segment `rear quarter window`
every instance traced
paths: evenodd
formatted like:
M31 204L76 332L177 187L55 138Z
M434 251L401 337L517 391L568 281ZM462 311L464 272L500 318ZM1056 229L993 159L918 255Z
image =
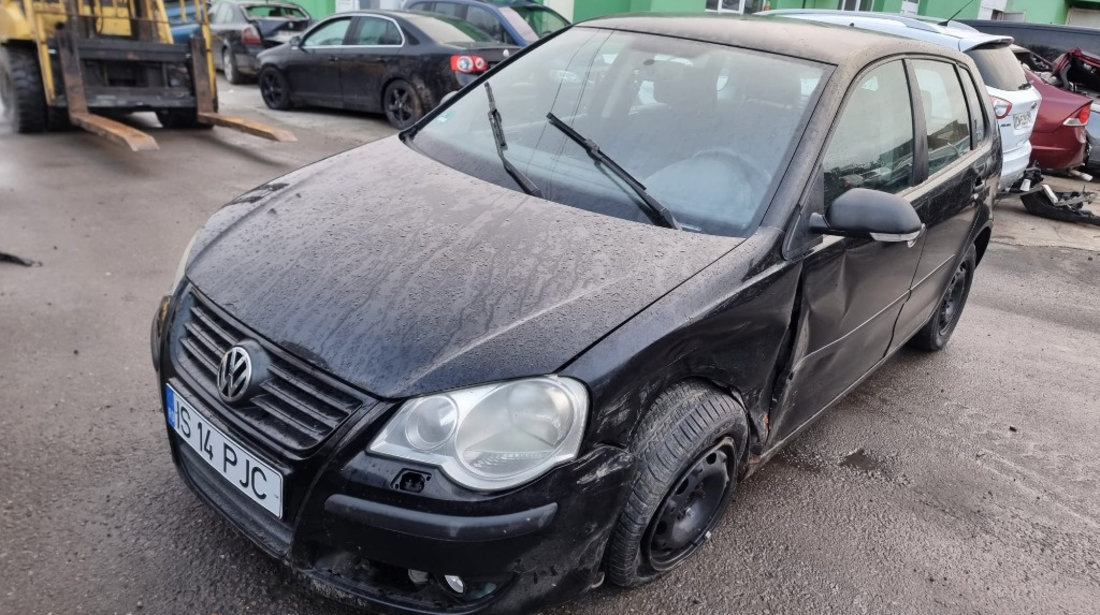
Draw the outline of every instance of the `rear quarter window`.
M1008 46L999 46L995 47L981 47L972 49L966 52L974 61L986 85L998 89L1010 91L1025 89L1030 86L1019 62Z

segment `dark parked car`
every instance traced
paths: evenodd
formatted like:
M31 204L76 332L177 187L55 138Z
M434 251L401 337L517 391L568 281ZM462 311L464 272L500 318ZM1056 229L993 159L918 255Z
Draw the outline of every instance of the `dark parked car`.
M173 458L190 488L260 547L330 591L379 610L413 613L525 613L574 596L607 580L622 586L639 585L674 569L707 541L742 480L904 345L942 350L956 328L991 231L991 207L1000 167L998 135L973 60L943 46L795 20L704 16L622 16L585 21L521 52L468 86L401 135L345 152L263 185L219 209L191 243L152 325L152 344ZM939 91L943 106L925 108L920 89Z
M211 48L214 54L216 68L223 71L228 81L233 84L242 83L247 77L255 77L259 71L258 53L282 44L303 31L313 22L310 16L301 6L288 3L227 2L215 3L210 10Z
M391 11L361 11L338 14L320 22L303 35L261 55L260 91L264 101L272 109L287 109L297 105L311 105L383 113L391 124L399 128L410 126L438 103L448 93L457 90L508 56L516 47L498 43L482 31L463 21L428 14Z
M531 1L497 1L492 3L479 0L411 0L404 5L405 10L430 12L467 21L488 33L497 41L522 46L530 44L569 25L569 21L551 8Z

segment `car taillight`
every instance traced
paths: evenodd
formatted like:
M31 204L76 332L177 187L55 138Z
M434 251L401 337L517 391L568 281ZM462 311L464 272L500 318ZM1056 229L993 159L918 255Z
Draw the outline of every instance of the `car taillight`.
M1090 113L1090 105L1085 105L1076 111L1075 114L1067 118L1063 123L1066 126L1084 126L1088 124Z
M451 57L450 63L452 70L462 73L471 74L485 71L488 67L488 62L483 58L476 55L455 55Z
M1010 112L1012 108L1012 103L1004 99L995 96L991 96L995 113L997 119L1004 119Z
M243 44L257 45L262 43L262 40L257 29L254 26L250 25L243 30L241 36L241 40Z

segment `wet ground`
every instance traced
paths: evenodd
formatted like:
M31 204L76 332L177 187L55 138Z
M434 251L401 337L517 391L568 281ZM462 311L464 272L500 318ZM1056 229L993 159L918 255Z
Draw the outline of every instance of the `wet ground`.
M729 514L699 556L661 581L630 592L602 588L552 613L795 613L1097 613L1100 587L1100 229L1038 220L1010 200L1000 206L994 242L980 268L966 312L948 351L934 355L904 350L743 486ZM223 111L283 122L298 133L298 145L271 144L220 129L209 132L154 132L162 150L137 156L84 133L23 137L0 125L0 249L41 263L32 267L0 262L0 613L310 614L356 612L311 593L234 532L185 488L169 461L148 348L148 323L192 231L219 205L248 188L310 161L391 132L377 117L266 112L250 85L222 89Z

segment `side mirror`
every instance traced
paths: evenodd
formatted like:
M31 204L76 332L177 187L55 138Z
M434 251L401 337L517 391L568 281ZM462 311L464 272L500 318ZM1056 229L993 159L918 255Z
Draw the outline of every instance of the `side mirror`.
M289 39L288 43L291 48L301 48L301 37L296 35Z
M859 238L867 238L882 242L909 242L911 246L924 230L924 225L910 203L902 197L879 191L854 187L837 198L828 209L825 216L815 213L810 216L809 225L810 231L822 234Z

